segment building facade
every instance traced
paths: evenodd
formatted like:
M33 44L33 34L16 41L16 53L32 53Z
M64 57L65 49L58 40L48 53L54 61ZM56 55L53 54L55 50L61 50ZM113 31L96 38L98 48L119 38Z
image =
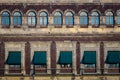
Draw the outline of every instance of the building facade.
M32 0L13 0L15 1L7 0L1 0L0 5L0 63L0 80L120 80L120 22L120 1L114 0L90 0L86 1L80 0L37 0L36 2Z

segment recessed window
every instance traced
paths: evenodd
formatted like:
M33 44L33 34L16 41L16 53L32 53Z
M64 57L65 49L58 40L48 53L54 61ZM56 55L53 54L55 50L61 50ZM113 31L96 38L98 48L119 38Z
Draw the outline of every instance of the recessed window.
M16 65L21 65L21 52L17 51L10 51L8 55L8 57L6 63L12 66L14 65L18 66Z
M85 64L85 66L84 64L85 68L95 68L95 64Z
M113 25L114 23L114 21L113 12L110 11L106 13L106 25Z
M98 12L92 12L91 17L91 24L94 25L99 25L100 21L99 19L99 15Z
M66 24L67 26L74 25L74 17L73 13L69 11L69 12L66 13L66 19L65 17Z
M108 51L107 54L106 61L104 61L108 64L119 64L120 62L120 51Z
M120 12L118 12L117 15L117 24L119 24L120 26Z
M63 64L62 63L61 68L71 68L73 66L70 64Z
M80 25L88 25L88 16L86 12L81 12L80 15Z
M31 26L35 26L36 24L36 16L35 12L29 12L28 15L28 25Z
M47 13L43 11L42 13L41 11L39 18L41 27L42 26L47 26L48 24L48 14Z
M61 68L68 68L72 67L72 51L60 51L60 56L59 57L58 64L60 64Z
M10 24L10 15L6 10L4 13L3 11L1 18L2 26L9 26Z
M35 65L35 68L47 68L47 65Z
M85 68L95 68L96 62L96 51L84 51L84 53L83 57L82 62L85 66Z
M21 73L21 52L19 51L10 51L7 58L6 63L7 65L8 63L9 68L9 72L12 73ZM11 72L11 70L12 70L12 71Z
M17 25L22 25L22 16L20 12L15 12L13 15L13 23L16 27L16 25L19 26Z
M55 11L54 18L54 25L62 25L62 16L61 12L57 11L56 13Z
M119 68L119 64L109 64L109 68Z
M15 68L20 68L22 66L18 65L9 65L9 67L14 69Z
M41 67L46 66L47 62L46 63L47 58L46 55L47 55L46 51L35 51L34 54L32 62L35 66L36 67Z

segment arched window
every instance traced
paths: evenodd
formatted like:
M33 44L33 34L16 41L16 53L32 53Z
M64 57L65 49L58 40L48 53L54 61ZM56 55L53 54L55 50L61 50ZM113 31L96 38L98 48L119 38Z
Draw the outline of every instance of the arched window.
M56 13L55 11L54 18L54 25L62 25L62 16L61 12L57 11Z
M106 13L106 25L113 25L114 24L114 20L113 13L110 11Z
M100 17L98 13L99 12L92 12L91 17L91 24L94 25L99 25L100 21L100 19L99 21Z
M66 20L66 25L74 25L74 17L72 12L67 12L66 15L66 19L65 22Z
M117 24L119 24L120 26L120 12L118 12L117 15Z
M35 12L29 12L28 15L28 25L31 26L35 26L36 24L36 16Z
M40 13L39 21L40 19L40 25L46 26L48 23L48 14L47 13L43 11L43 12Z
M80 15L80 25L88 25L88 16L86 12L81 12Z
M15 12L13 15L13 24L16 25L22 25L22 16L20 12Z
M10 15L6 10L4 13L3 11L1 18L1 22L3 26L9 26L10 24Z

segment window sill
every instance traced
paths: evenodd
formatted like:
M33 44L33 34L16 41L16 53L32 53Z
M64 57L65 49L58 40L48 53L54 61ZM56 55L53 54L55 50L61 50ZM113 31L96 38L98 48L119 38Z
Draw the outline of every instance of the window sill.
M22 25L14 25L14 28L21 28Z
M47 28L48 25L40 25L40 28Z
M74 25L66 25L66 28L73 28Z
M3 25L2 24L2 28L10 28L10 24L9 26L5 25L7 26Z
M36 26L27 26L30 28L36 28Z
M99 28L99 25L92 25L92 28Z
M55 28L62 28L62 25L54 25Z
M114 28L114 25L106 25L107 28Z
M80 25L80 28L88 28L88 25Z

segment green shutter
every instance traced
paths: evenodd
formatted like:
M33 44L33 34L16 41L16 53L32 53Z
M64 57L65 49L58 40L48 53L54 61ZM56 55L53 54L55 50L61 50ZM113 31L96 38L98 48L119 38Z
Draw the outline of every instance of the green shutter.
M46 51L38 51L34 52L34 55L32 63L35 65L45 65L46 63Z
M108 51L107 58L106 59L106 63L111 64L120 63L120 51Z
M17 51L15 52L9 52L8 57L6 63L10 65L20 65L21 63L21 52Z
M85 64L96 64L96 51L85 51L83 57L82 63Z
M58 62L60 64L72 64L72 51L62 51L61 50L60 55Z

